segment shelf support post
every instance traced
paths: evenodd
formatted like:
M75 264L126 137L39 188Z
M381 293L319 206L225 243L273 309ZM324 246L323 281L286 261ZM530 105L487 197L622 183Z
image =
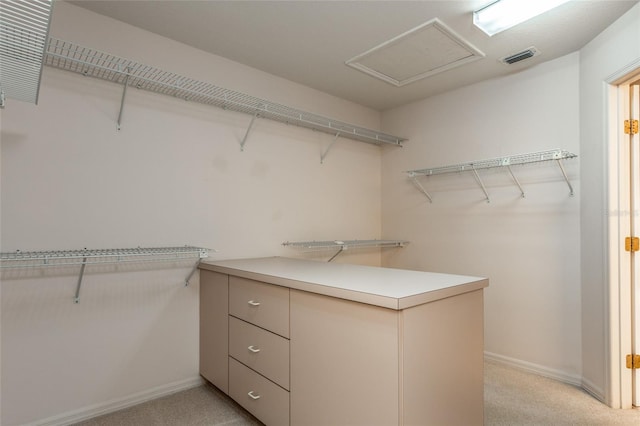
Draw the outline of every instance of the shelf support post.
M255 120L258 116L258 112L256 112L253 116L248 127L242 140L240 144L241 151L244 151L244 146L246 142L251 129L252 129Z
M574 191L572 186L569 180L565 170L563 166L562 162L560 159L556 159L557 163L559 166L565 180L570 190L570 196L572 196L574 195Z
M525 198L525 193L521 185L513 172L511 167L510 165L506 165L508 170L511 175L512 178L518 187L521 193L521 197L524 198Z
M430 195L423 186L424 185L421 185L417 178L416 174L412 173L411 176L412 179L414 183L420 190L428 199L431 204L433 201L431 196Z
M78 280L74 299L74 303L78 304L79 303L80 295L80 291L83 277L86 265L87 257L84 257L82 263Z
M344 246L339 247L341 248L326 262L330 262L334 259L341 253L344 251Z
M472 166L472 170L476 179L485 195L487 204L488 203L490 203L490 198L485 186L477 171L473 165Z
M117 130L119 131L121 128L121 123L124 105L126 95L127 91L128 83L130 75L129 72L129 68L127 68L126 76L125 78L122 96L121 100L120 109L117 121Z
M196 271L200 263L200 260L198 260L195 264L194 266L185 280L185 287L189 285L190 284L190 280Z
M340 135L340 132L337 132L334 137L332 141L324 152L324 153L321 154L321 164L325 163L324 162L324 160L329 151L335 143Z

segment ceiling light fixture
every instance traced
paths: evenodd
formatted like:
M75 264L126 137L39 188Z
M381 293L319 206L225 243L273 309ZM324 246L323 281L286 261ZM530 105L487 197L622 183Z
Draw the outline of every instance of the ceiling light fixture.
M527 0L499 0L490 4L479 10L473 12L473 23L484 32L488 35L492 36L500 32L519 24L548 11L568 1L569 0L537 0L533 1Z

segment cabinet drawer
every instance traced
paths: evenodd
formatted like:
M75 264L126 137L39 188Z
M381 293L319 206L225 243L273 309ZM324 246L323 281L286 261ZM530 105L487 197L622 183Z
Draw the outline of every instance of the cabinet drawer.
M289 425L289 392L280 387L237 361L230 357L229 360L229 396L257 418L268 426L272 426Z
M242 278L230 276L229 285L229 314L285 337L289 338L289 289Z
M236 318L229 316L229 355L254 370L283 387L289 390L289 340Z

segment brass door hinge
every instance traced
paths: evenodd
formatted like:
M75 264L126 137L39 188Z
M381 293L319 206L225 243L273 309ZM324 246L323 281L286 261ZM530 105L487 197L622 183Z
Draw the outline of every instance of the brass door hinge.
M625 240L625 251L630 252L635 252L639 250L640 248L640 238L638 237L626 237Z
M630 354L626 356L626 367L629 369L636 369L640 368L640 355L637 354L635 355Z
M624 123L624 133L627 134L638 134L639 130L639 121L637 120L625 120Z

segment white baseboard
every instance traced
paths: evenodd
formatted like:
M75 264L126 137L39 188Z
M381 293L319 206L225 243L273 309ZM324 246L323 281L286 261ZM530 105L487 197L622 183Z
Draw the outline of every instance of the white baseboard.
M130 407L142 403L165 396L202 385L205 381L199 376L156 387L121 398L119 398L78 409L26 424L22 426L65 426Z
M583 388L584 382L582 376L570 374L562 371L553 369L540 365L517 359L512 358L497 354L484 351L484 359L508 365L515 368L533 373L579 387Z
M603 389L597 386L590 381L586 379L582 378L582 384L581 386L584 390L595 398L606 404L604 393Z

